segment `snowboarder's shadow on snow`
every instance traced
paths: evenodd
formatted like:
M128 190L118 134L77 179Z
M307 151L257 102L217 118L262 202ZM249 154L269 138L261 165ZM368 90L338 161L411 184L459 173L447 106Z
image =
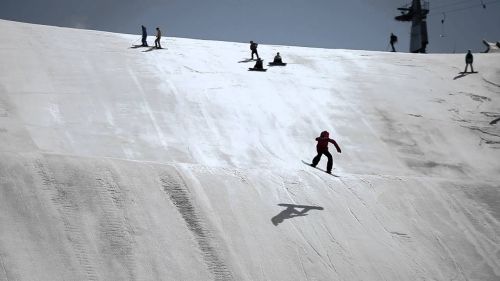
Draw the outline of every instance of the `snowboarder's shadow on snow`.
M478 73L476 72L459 72L459 75L456 76L452 79L455 80L456 80L464 77L470 74Z
M141 52L150 52L154 50L159 50L164 48L154 47L156 46L152 46L147 49Z
M237 62L240 63L246 63L251 62L256 60L254 59L248 58L250 59L245 59L241 61Z
M271 217L271 222L276 226L281 223L286 219L290 219L299 216L306 216L308 211L311 210L323 210L323 207L317 206L298 205L292 204L287 204L281 203L283 204L278 204L278 206L287 207L277 215L272 218ZM300 209L302 210L297 210Z

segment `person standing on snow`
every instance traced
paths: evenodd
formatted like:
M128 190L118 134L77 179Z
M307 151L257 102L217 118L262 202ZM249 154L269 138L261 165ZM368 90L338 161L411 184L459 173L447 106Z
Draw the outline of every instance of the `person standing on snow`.
M253 61L254 57L254 53L257 57L258 60L260 58L258 54L257 49L258 44L252 41L250 41L251 58Z
M143 47L147 47L148 46L147 41L147 33L146 28L143 24L141 27L142 27L142 45Z
M470 49L469 51L468 49L468 51L465 57L466 66L464 72L464 74L465 72L466 74L469 64L471 68L471 72L474 72L472 62L473 64L473 56Z
M323 155L327 156L328 160L326 173L331 173L333 162L332 156L330 152L328 150L328 142L333 143L338 153L341 153L341 150L335 140L329 138L329 133L326 131L322 131L319 138L318 136L316 139L317 143L318 142L316 147L318 155L314 157L314 158L311 165L312 167L316 167L320 160L322 155Z
M161 49L162 48L160 42L160 41L162 34L158 26L156 29L157 33L156 34L155 47L159 49Z
M396 51L394 46L395 42L396 44L398 39L397 36L392 33L391 32L390 39L390 44L392 48L392 52L396 52Z

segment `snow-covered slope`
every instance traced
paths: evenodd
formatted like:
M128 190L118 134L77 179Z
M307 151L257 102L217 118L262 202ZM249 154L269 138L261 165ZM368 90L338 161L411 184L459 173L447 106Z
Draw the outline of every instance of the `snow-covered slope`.
M478 74L461 75L465 55L424 55L259 45L259 53L268 62L278 50L289 65L262 73L246 71L252 63L238 63L249 56L248 44L168 38L162 44L169 49L149 51L128 48L139 36L51 27L0 21L0 280L500 280L500 54L475 54L474 67ZM334 154L335 177L306 166L300 160L309 162L315 154L315 137L327 129L342 147L342 154ZM288 207L279 204L307 205L315 208Z

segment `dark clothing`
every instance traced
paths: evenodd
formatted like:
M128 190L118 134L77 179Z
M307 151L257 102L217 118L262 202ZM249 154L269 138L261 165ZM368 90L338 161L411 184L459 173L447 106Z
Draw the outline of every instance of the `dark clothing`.
M394 45L394 43L396 43L398 39L397 36L391 33L390 39L390 43L392 50L392 52L396 52Z
M333 163L333 159L331 154L328 150L328 143L330 143L334 144L335 148L336 148L337 152L341 153L341 150L335 140L329 138L327 132L323 132L320 137L315 138L317 142L318 141L316 148L317 150L317 154L314 158L312 162L312 166L314 167L318 164L320 160L322 155L323 155L327 156L328 160L327 167L327 172L330 173L332 168Z
M142 46L148 46L147 41L147 34L146 27L144 26L142 26Z
M464 72L468 72L467 71L469 64L471 68L471 72L475 72L474 71L472 63L466 63L466 66Z
M472 64L473 62L473 57L472 53L467 53L466 56L465 60L467 64Z
M255 54L258 60L259 57L258 52L256 50L252 50L251 56L253 60L254 56L254 54Z
M312 162L312 166L314 167L318 164L320 160L322 155L324 155L328 158L327 167L327 172L330 173L332 169L333 163L333 158L331 154L328 150L329 149L323 150L317 149L317 156L315 156Z
M157 33L155 43L155 47L160 49L162 48L160 42L161 36L162 36L161 32L159 28L157 28Z
M336 148L337 152L341 153L341 150L336 141L327 137L318 137L317 136L316 141L318 141L317 146L316 145L317 150L328 150L328 144L329 142L333 144Z
M466 66L464 72L468 72L467 71L469 64L471 68L471 72L474 72L472 64L473 62L473 56L471 52L468 52L466 55L465 62L466 60Z
M392 34L390 37L390 42L392 43L396 43L397 41L398 40L396 35Z
M259 58L259 54L258 56L257 48L258 44L253 42L253 43L250 44L251 56L252 60L254 57L254 53L256 56L258 60Z
M258 59L254 67L256 69L263 69L263 61L259 59Z
M273 63L278 63L279 64L283 63L282 60L283 59L279 56L275 56L274 59Z

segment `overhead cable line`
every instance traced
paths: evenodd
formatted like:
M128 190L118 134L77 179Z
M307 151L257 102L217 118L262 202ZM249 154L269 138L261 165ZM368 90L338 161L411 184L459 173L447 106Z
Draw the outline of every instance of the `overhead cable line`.
M494 1L482 2L481 0L481 4L477 4L459 8L455 9L448 10L442 11L437 11L429 14L429 16L438 14L442 14L443 12L447 14L465 10L481 7L483 7L483 9L486 9L487 6L485 5L490 4L495 4L500 3L500 0L492 0Z
M464 0L460 1L444 4L434 6L434 5L431 6L433 10L434 9L439 9L445 7L449 7L463 4L468 3L472 2L470 1L472 0Z

